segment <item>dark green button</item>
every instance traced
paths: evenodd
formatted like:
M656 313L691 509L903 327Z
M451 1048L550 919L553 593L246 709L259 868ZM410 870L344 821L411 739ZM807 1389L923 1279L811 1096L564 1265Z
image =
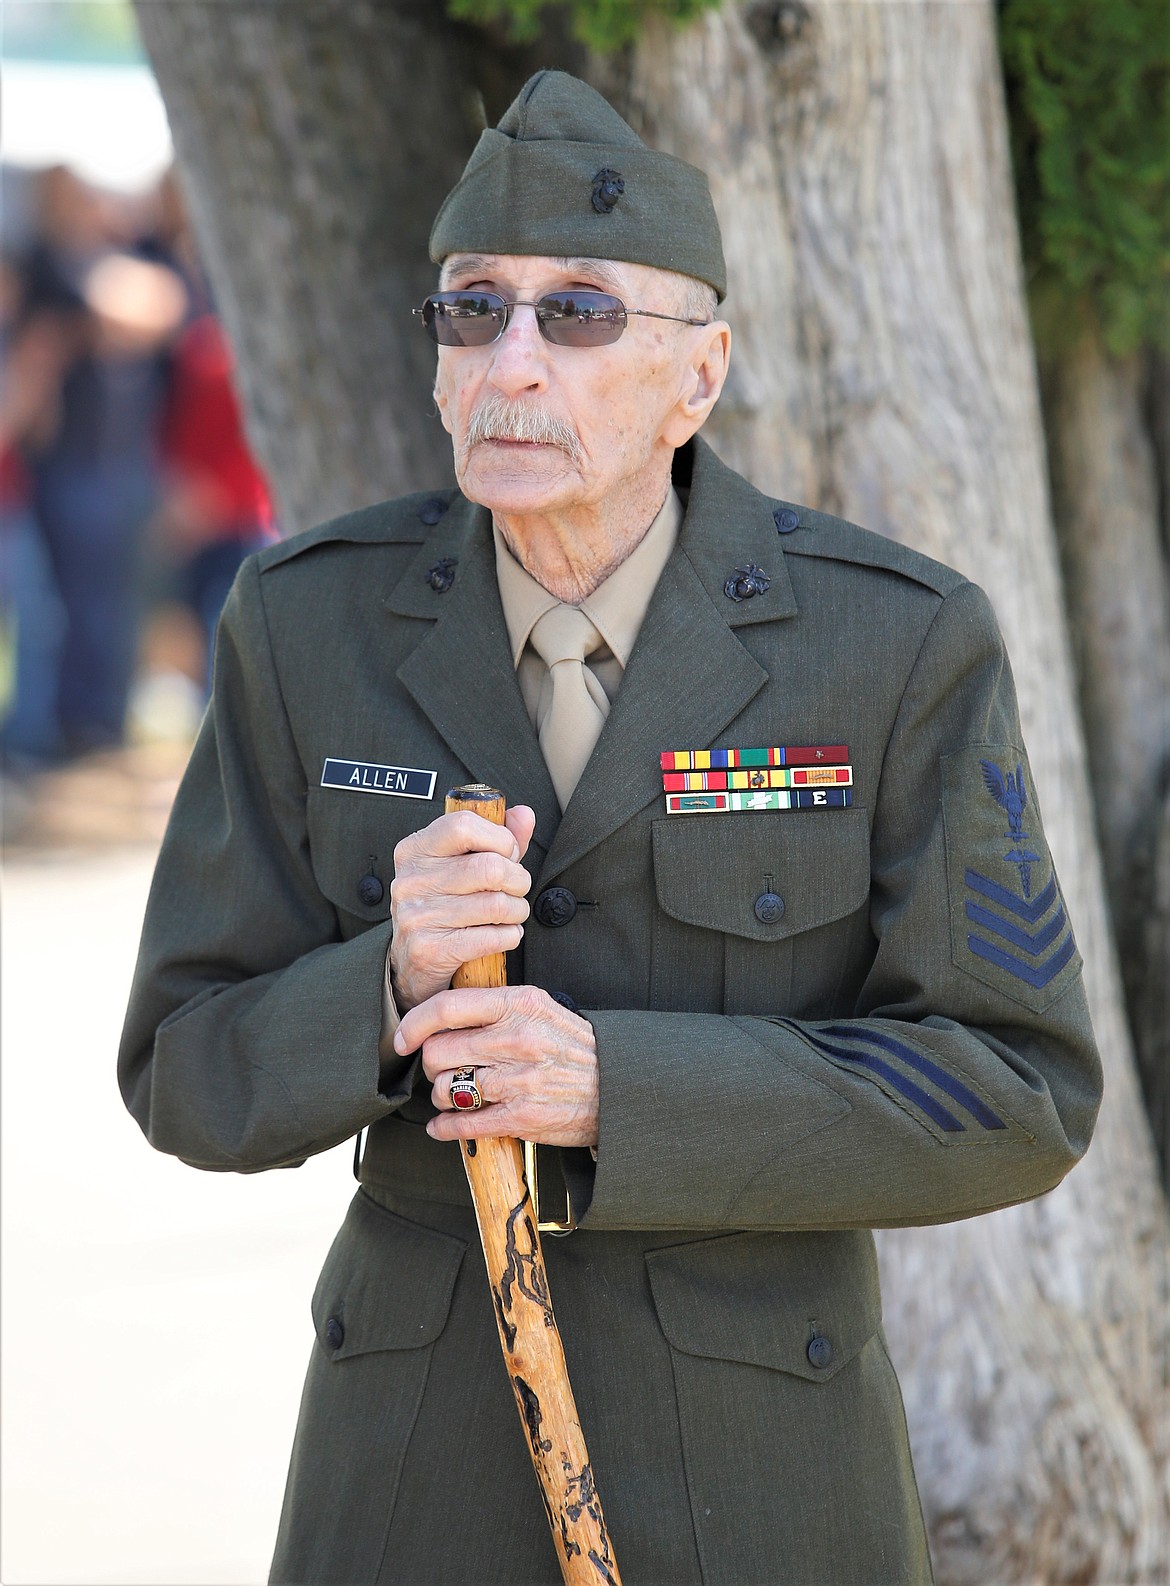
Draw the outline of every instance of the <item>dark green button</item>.
M825 1369L832 1363L833 1351L830 1341L824 1336L814 1336L810 1341L807 1347L807 1356L811 1365L818 1369Z
M371 907L375 906L381 902L384 896L384 885L377 876L371 872L363 876L358 883L357 889L359 900L364 906Z
M570 889L560 886L553 886L546 889L539 894L535 902L533 912L538 922L548 928L559 928L568 924L574 917L577 911L577 899Z

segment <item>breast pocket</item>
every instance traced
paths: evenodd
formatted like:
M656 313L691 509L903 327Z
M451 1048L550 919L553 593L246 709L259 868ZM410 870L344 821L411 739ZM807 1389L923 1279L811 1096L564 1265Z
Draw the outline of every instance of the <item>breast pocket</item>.
M796 1013L819 998L829 1005L860 937L870 885L868 820L864 808L803 812L762 812L670 817L653 821L653 860L658 911L653 952L652 997L654 1007L739 1014ZM797 950L811 932L842 922L840 928L807 955Z
M335 906L343 939L348 939L389 917L394 848L399 840L437 818L442 812L442 802L400 799L327 787L309 789L306 814L312 870L322 894Z

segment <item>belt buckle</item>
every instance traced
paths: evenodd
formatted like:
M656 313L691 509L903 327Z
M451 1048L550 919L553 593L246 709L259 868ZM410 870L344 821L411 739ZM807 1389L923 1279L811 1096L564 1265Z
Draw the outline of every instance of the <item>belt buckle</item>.
M577 1223L566 1184L565 1221L541 1220L537 1162L537 1148L535 1142L523 1141L524 1173L531 1199L538 1232L558 1236L567 1235L576 1229Z

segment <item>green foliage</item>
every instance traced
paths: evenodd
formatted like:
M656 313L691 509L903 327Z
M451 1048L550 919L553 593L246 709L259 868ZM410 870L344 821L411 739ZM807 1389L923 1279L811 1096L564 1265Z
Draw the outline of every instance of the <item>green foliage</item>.
M568 11L571 31L580 42L599 52L610 53L633 41L651 13L658 13L681 25L694 20L702 11L722 4L724 0L447 0L448 13L457 20L478 23L503 22L515 43L531 42L540 35L544 11L557 7Z
M1054 347L1087 302L1097 314L1110 349L1120 356L1148 340L1170 349L1170 13L1165 0L1001 0L1000 35L1008 88L1022 230L1038 339Z
M139 64L145 59L138 40L136 20L129 0L10 0L3 0L4 54L6 58L113 64Z

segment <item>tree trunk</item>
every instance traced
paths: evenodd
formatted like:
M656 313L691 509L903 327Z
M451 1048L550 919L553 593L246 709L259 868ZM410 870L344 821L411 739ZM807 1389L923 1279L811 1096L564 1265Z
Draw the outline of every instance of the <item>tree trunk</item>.
M282 532L289 534L371 501L454 482L450 448L432 400L435 355L410 312L436 284L425 244L438 203L457 179L487 116L495 120L539 61L537 51L448 23L440 0L135 0L140 29L166 103L187 200L221 316L237 353L250 442L275 486ZM578 56L561 28L549 45L571 70Z
M1170 559L1170 352L1152 349L1149 355L1149 375L1147 387L1147 421L1155 458L1161 541L1163 554Z
M1142 1084L1166 1186L1170 1187L1165 1111L1169 1036L1165 1018L1170 942L1165 926L1170 893L1158 894L1159 823L1170 791L1170 573L1161 535L1157 455L1148 426L1150 360L1143 351L1118 360L1107 353L1098 328L1089 321L1069 348L1040 361L1054 500L1102 851Z
M652 25L626 61L595 64L596 76L647 138L709 169L729 251L728 314L736 336L731 385L708 430L725 457L760 484L894 535L970 573L993 597L1015 665L1026 737L1050 836L1086 960L1089 992L1107 1073L1106 1101L1091 1155L1060 1189L1040 1202L954 1226L882 1236L890 1332L903 1377L919 1474L940 1582L1153 1582L1165 1566L1167 1222L1135 1075L1107 915L1046 484L1037 387L1022 293L999 66L991 5L754 2L728 5L683 34Z
M219 310L236 350L251 442L275 485L282 529L287 534L367 502L454 480L450 452L430 398L435 359L409 312L435 284L419 223L457 178L477 133L475 100L462 91L461 41L443 21L441 6L425 3L391 6L367 0L272 4L267 0L148 0L137 7L140 26L166 101L187 198Z
M1143 973L1130 1007L1151 1120L1162 1151L1164 1184L1170 1181L1170 778L1167 774L1160 820L1149 841L1150 857L1147 864L1139 854L1138 870L1147 904L1140 915L1141 937L1137 952ZM1163 351L1150 352L1146 413L1155 458L1161 550L1165 567L1170 565L1170 355Z
M1085 1164L1043 1202L952 1226L883 1237L890 1331L900 1362L940 1583L1154 1581L1164 1556L1166 1223L1130 1054L1105 906L1046 489L1035 379L1022 301L995 41L989 5L754 2L729 4L683 33L655 23L629 56L590 69L647 137L708 169L725 229L736 345L731 382L709 432L723 454L762 486L899 535L974 574L993 596L1016 664L1027 740L1085 961L1109 1087L1098 1136ZM474 136L459 109L473 80L503 99L511 68L496 52L479 61L439 19L440 4L306 4L139 3L144 35L159 74L213 280L242 360L254 439L278 483L286 527L446 476L445 438L425 413L433 363L405 313L429 288L425 231Z
M1160 808L1144 828L1135 851L1135 904L1130 948L1136 968L1129 1006L1147 1108L1156 1144L1161 1154L1164 1187L1170 1188L1170 780L1168 776Z

